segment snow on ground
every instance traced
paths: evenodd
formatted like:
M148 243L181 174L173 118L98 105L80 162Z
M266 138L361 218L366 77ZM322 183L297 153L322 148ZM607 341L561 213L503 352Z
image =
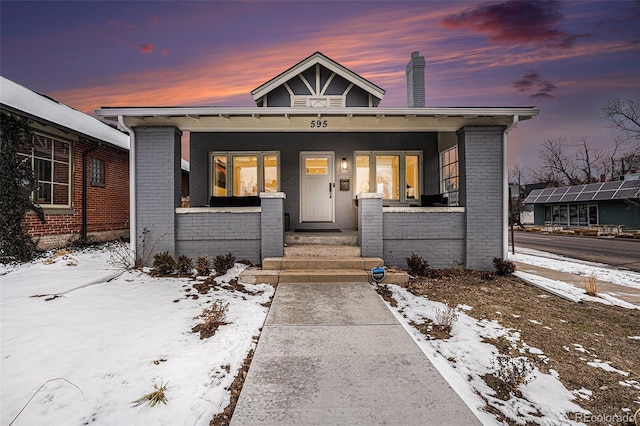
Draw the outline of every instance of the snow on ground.
M587 277L593 276L597 279L619 285L633 288L640 289L640 273L616 269L608 265L599 263L591 262L568 258L553 254L532 249L522 248L517 248L517 253L513 254L509 252L508 259L511 260L537 266Z
M496 372L495 361L499 351L484 339L503 337L522 353L529 352L544 358L542 351L531 347L522 342L517 331L502 327L495 321L477 320L467 315L458 307L458 319L451 332L452 336L445 340L438 339L429 340L409 323L424 324L426 319L436 322L436 312L445 308L445 304L415 296L401 286L387 285L397 303L397 307L387 305L438 370L485 425L497 424L496 418L484 410L486 404L491 405L517 424L549 424L578 425L583 423L573 421L568 417L569 413L590 413L573 402L578 396L590 393L587 389L567 390L559 380L557 372L553 371L549 374L542 373L537 367L533 367L532 380L527 384L520 387L523 398L512 397L507 401L497 398L494 391L483 381L482 376Z
M507 259L527 264L586 277L592 276L599 280L635 289L640 289L640 273L616 269L608 265L567 258L553 254L525 248L518 248L518 253L514 254L510 253ZM517 271L513 274L522 279L533 283L554 293L575 301L590 301L619 306L629 309L640 309L640 306L622 300L605 292L599 292L598 297L588 296L583 289L572 284L543 277L534 274L521 271Z
M184 291L194 283L186 278L155 278L137 271L128 271L111 281L85 286L98 278L114 276L119 271L108 263L109 251L93 249L57 258L54 263L48 264L40 260L24 265L0 270L1 359L0 422L8 425L39 388L45 384L16 420L14 425L74 424L181 425L208 424L215 413L222 411L229 401L228 387L254 343L268 311L263 305L274 295L273 287L268 285L245 286L253 295L221 289L195 299ZM215 300L228 301L227 325L221 326L213 337L203 340L189 330L199 322L196 317ZM134 407L131 402L166 384L167 405ZM243 267L237 265L219 281L228 281L239 274ZM54 293L63 296L50 299Z

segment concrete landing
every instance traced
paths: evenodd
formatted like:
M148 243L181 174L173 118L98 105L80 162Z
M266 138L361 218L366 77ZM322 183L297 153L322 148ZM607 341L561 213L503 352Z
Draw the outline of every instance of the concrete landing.
M414 425L458 424L477 425L482 424L437 371L368 283L325 283L321 284L281 283L278 287L247 377L232 419L231 425L266 425L391 424Z

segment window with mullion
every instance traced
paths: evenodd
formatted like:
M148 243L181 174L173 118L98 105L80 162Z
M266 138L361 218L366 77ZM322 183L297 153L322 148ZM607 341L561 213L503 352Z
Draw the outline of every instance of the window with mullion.
M451 206L457 206L459 203L459 179L458 156L458 147L455 146L440 153L440 166L441 188L441 193L448 198L448 204Z
M355 153L356 164L355 169L355 195L365 192L375 192L383 194L383 198L386 202L402 204L415 202L420 199L422 188L422 151L368 151Z
M219 197L232 196L257 196L261 192L278 192L280 171L279 166L279 153L275 152L211 152L209 156L210 178L210 196Z
M19 146L18 155L25 161L30 162L38 183L33 195L34 201L45 207L67 207L71 205L71 186L70 182L71 166L71 143L40 135L35 133L33 141L33 147L29 148L25 145Z

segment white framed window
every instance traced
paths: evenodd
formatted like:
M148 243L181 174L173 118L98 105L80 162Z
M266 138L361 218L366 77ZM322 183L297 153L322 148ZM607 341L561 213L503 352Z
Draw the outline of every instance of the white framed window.
M92 157L90 159L90 182L92 186L105 186L105 164L104 160Z
M458 151L458 147L457 145L440 153L440 190L443 195L448 198L448 205L453 206L459 206L459 172Z
M422 151L356 151L355 156L355 188L354 195L365 192L371 192L382 193L385 202L404 204L411 203L420 203L420 196L422 192Z
M33 148L28 148L22 144L17 153L25 160L30 162L38 183L37 189L33 195L34 201L44 207L71 207L72 146L70 142L52 138L35 133L33 143Z
M238 152L209 152L209 158L210 196L218 197L235 196L257 196L261 192L278 192L280 187L280 169L279 152Z

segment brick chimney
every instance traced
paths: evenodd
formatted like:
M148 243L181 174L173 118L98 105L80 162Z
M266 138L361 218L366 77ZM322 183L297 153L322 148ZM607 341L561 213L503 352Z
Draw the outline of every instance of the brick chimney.
M411 53L411 58L406 67L407 85L407 103L408 107L425 107L425 79L424 75L425 65L425 60L424 56L420 56L420 52L416 51Z

